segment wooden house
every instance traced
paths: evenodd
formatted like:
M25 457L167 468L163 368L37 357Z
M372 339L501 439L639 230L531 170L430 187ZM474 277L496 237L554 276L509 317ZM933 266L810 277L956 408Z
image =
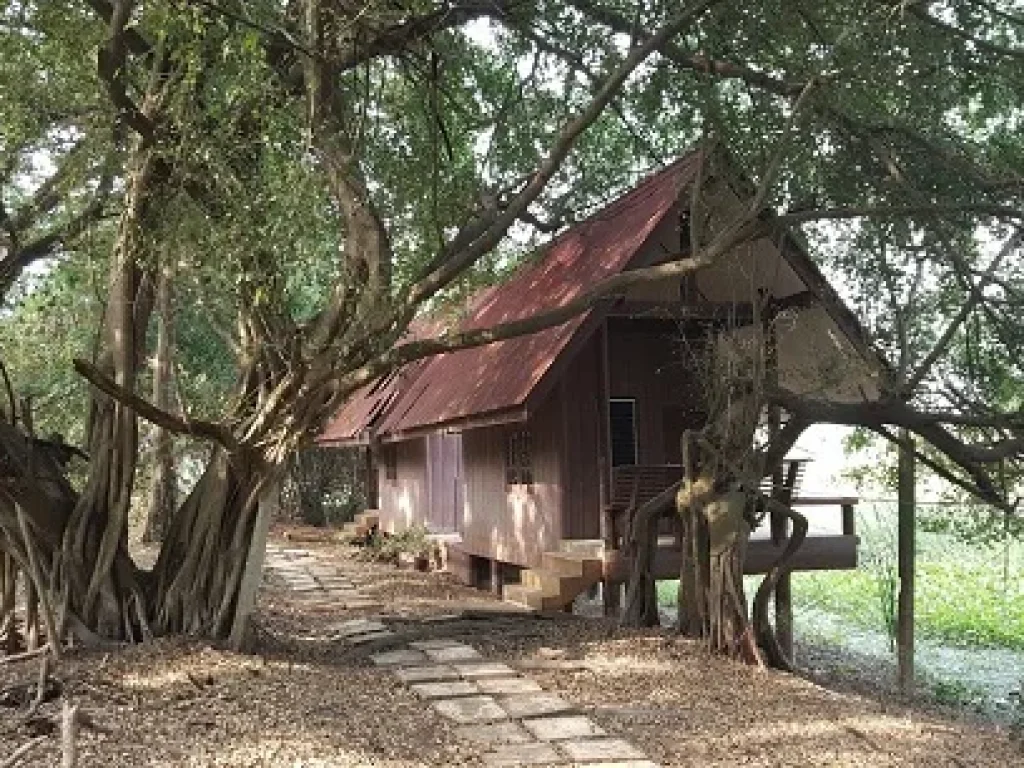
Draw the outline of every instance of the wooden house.
M787 320L776 324L780 383L798 392L827 388L831 393L861 398L872 386L867 350L860 327L793 236L783 234L745 246L691 277L637 285L558 326L529 335L420 361L372 385L344 406L319 439L322 445L372 446L379 495L372 519L388 532L419 523L445 536L449 568L467 582L504 588L507 597L538 607L559 608L599 579L611 587L625 579L626 564L621 555L623 516L680 477L680 437L684 429L700 427L704 419L697 351L720 329L751 322L753 298L770 296L771 306ZM675 258L688 248L692 189L699 163L696 151L654 175L554 240L532 261L499 286L482 291L469 305L463 327L485 327L538 313L569 301L605 277ZM800 552L797 568L852 568L857 562L851 498L815 499L843 511L841 533L811 537ZM744 202L736 181L704 169L702 198L712 215L726 215ZM780 552L778 538L751 543L747 571L764 571ZM678 544L668 537L657 555L660 578L678 575Z

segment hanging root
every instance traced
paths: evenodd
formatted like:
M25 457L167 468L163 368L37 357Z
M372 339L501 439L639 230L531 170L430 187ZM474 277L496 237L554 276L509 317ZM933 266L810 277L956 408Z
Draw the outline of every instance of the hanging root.
M654 574L658 522L663 515L674 508L675 498L680 483L676 483L637 510L628 533L628 549L632 562L625 606L620 619L620 625L626 627L642 627L657 626L660 621L657 603L656 584Z
M791 672L794 667L792 659L788 657L778 640L777 634L769 619L770 600L780 580L792 570L791 563L793 557L805 540L808 529L806 517L780 502L766 498L764 502L790 519L793 524L793 531L782 554L768 571L758 588L753 601L753 624L757 642L764 651L768 665Z

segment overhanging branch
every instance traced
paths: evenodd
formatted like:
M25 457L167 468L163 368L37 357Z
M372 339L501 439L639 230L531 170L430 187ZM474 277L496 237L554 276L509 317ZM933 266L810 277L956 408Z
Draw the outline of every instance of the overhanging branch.
M187 435L215 442L229 450L237 450L239 445L230 429L223 424L201 420L185 419L161 409L132 392L125 389L104 374L93 364L81 359L74 359L73 364L76 371L100 391L129 408L146 420L175 434Z

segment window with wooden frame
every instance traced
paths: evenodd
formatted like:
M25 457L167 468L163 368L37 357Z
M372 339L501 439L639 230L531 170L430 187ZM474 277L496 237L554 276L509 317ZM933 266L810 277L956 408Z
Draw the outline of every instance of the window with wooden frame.
M381 461L383 465L385 478L386 480L393 481L397 479L397 446L392 443L381 446Z
M528 486L533 484L533 475L530 434L528 429L518 429L505 434L505 462L506 484L510 486L521 485Z

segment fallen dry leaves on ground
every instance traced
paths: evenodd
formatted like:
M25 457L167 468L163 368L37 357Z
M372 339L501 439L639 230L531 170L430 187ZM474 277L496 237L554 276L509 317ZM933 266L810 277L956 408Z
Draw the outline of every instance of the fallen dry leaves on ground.
M799 677L748 668L704 653L696 644L652 631L621 633L608 621L567 616L535 617L507 610L486 593L460 586L443 574L422 574L356 559L353 550L325 538L297 541L294 535L285 543L310 550L320 562L338 566L369 602L348 610L315 593L296 595L269 579L261 602L259 654L235 654L184 640L162 641L113 653L75 652L58 671L68 696L92 719L80 737L81 768L123 766L428 766L481 764L478 748L458 743L449 724L388 675L370 666L366 655L377 648L354 649L329 638L332 623L361 616L382 616L402 640L449 636L473 644L488 657L516 663L544 687L574 702L611 734L625 738L666 766L1024 766L1024 753L999 730L944 718L891 701L829 691ZM0 708L0 762L34 734L15 708ZM44 740L20 766L57 765L56 736ZM0 687L35 676L34 662L0 667ZM39 708L43 717L59 717L59 699Z

